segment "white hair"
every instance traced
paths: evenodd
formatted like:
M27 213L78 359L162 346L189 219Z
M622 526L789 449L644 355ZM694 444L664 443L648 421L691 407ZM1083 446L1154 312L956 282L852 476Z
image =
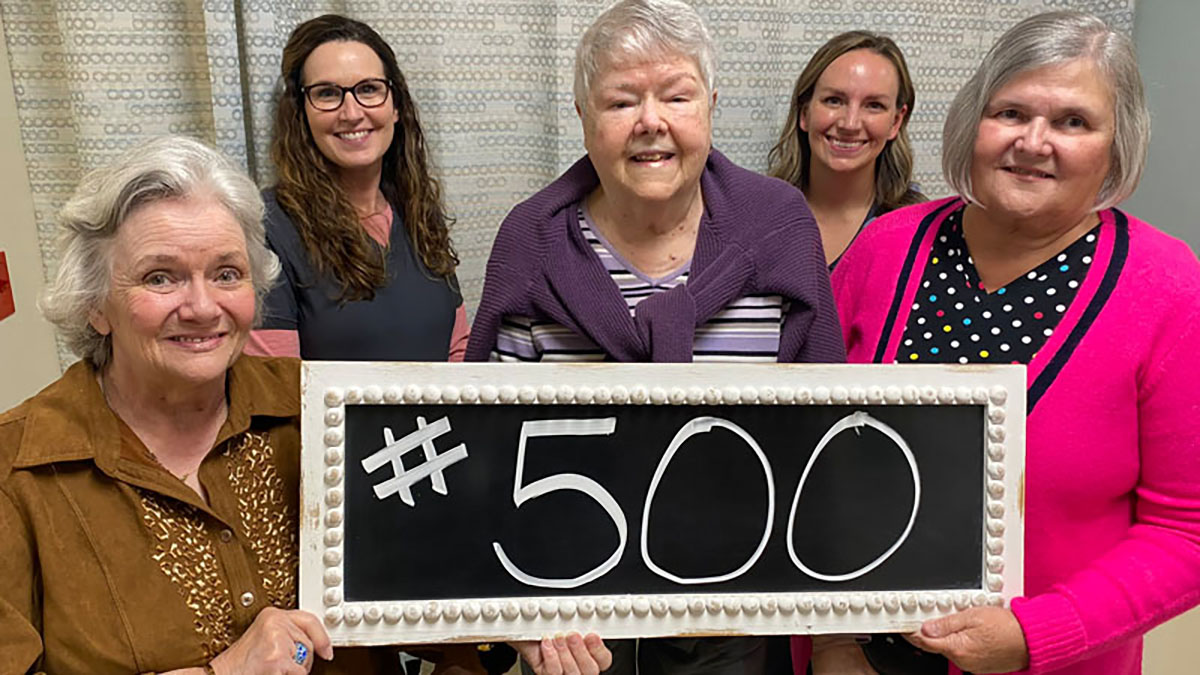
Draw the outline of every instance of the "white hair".
M215 200L229 210L241 227L246 241L258 314L263 298L279 274L280 264L275 254L266 247L263 220L264 206L257 186L245 173L213 148L187 137L167 136L137 146L108 165L86 174L59 214L60 239L59 244L60 262L57 275L40 300L42 312L60 331L73 352L100 368L111 358L111 337L99 334L90 323L91 314L101 306L110 291L111 243L124 221L135 209L163 200L197 197Z
M956 95L944 123L942 161L944 175L951 188L970 201L975 201L970 178L974 147L980 121L988 103L995 93L1015 77L1031 70L1084 58L1092 60L1105 77L1114 97L1114 134L1109 171L1098 193L1094 209L1098 211L1115 205L1133 193L1144 170L1150 135L1150 119L1134 47L1129 37L1108 27L1102 20L1084 13L1072 11L1053 11L1032 16L1018 23L1003 34L984 58L978 69Z
M711 95L715 87L716 50L711 37L701 18L694 8L681 0L620 0L604 11L585 32L576 50L574 81L575 104L585 114L591 85L602 70L617 63L648 61L667 55L682 54L695 60L707 93Z

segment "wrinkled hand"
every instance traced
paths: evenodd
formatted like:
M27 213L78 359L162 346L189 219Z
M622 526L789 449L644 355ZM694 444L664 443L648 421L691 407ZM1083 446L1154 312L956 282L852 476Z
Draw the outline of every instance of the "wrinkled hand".
M925 622L920 631L905 637L914 645L924 650L944 655L962 670L974 673L1003 673L1026 669L1029 664L1028 648L1020 625L1011 610L995 607L976 607L945 617Z
M318 619L310 613L297 610L286 611L274 608L266 608L259 613L252 624L240 638L211 662L212 669L219 675L276 675L281 674L302 675L310 671L317 656L329 661L334 655L329 637ZM302 666L294 661L297 641L304 644L310 654Z
M548 637L539 642L531 641L511 643L537 675L596 675L612 666L612 654L596 634L588 634L585 638L578 633L571 633L566 636Z
M878 675L877 671L872 667L859 644L851 636L837 635L813 635L812 640L813 648L811 664L814 675Z

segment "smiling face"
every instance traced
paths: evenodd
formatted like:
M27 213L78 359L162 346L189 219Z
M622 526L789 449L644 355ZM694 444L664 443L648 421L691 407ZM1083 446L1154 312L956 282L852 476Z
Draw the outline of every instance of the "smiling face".
M383 158L393 140L395 126L399 118L393 94L383 104L374 108L362 108L351 92L346 92L341 107L332 111L316 110L306 98L303 102L307 123L319 151L342 171L381 172ZM370 47L360 42L333 41L321 44L308 55L301 72L302 87L325 83L351 88L365 79L388 79L382 61Z
M708 95L696 62L688 56L676 56L645 63L611 65L593 80L583 114L584 146L598 174L604 197L656 203L697 198L700 178L711 147L711 118L715 95Z
M123 222L110 245L111 287L105 302L89 316L91 324L100 334L112 336L112 357L108 367L111 376L128 386L157 388L161 390L222 382L226 371L241 352L255 317L255 294L251 280L250 264L243 230L229 210L209 198L161 200L134 210Z
M1015 77L995 93L984 110L974 147L971 175L972 191L977 201L992 214L1013 219L1037 219L1052 227L1071 227L1089 215L1110 167L1114 130L1114 98L1105 79L1091 60L1080 59L1027 71Z
M821 74L814 87L811 100L803 107L799 122L801 130L807 134L810 151L810 169L842 173L874 169L876 159L883 150L887 142L896 138L908 108L897 108L899 77L895 66L885 57L869 49L858 49L846 53L834 60Z

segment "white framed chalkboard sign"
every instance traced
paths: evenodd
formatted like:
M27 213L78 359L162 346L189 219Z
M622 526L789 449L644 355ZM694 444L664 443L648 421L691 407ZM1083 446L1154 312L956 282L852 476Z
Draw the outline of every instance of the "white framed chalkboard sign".
M605 637L910 631L924 620L971 606L1003 604L1022 592L1025 369L1020 366L842 366L751 364L422 364L306 362L303 367L303 436L300 607L321 616L335 645L392 644L537 638L565 630L594 631Z

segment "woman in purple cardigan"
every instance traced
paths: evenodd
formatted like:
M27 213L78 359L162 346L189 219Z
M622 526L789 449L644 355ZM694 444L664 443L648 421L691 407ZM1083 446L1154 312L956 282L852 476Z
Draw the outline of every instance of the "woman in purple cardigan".
M545 360L841 362L845 356L818 230L801 192L784 182L739 168L712 148L714 46L697 12L681 0L626 0L613 5L586 30L577 51L574 94L588 154L546 188L514 208L500 227L489 261L483 295L472 330L466 359L533 362ZM615 662L609 672L747 674L763 672L767 649L762 638L646 640L636 652L629 641L614 646Z
M945 124L943 166L948 182L961 196L903 209L878 219L850 249L833 275L850 361L889 363L1022 363L1028 365L1024 597L1014 599L1010 608L975 608L927 623L908 640L974 674L1015 671L1128 675L1140 672L1142 633L1200 602L1200 345L1200 264L1186 245L1113 207L1134 191L1144 164L1150 125L1131 41L1091 15L1054 11L1024 20L1002 36L954 101ZM866 649L872 659L885 658L874 641Z
M467 351L467 360L539 361L544 360L690 361L695 360L842 361L844 354L817 227L801 193L786 183L739 168L712 147L714 45L696 11L680 0L631 0L611 6L585 33L577 51L574 94L588 153L556 181L513 209L500 227L487 267L486 282Z

